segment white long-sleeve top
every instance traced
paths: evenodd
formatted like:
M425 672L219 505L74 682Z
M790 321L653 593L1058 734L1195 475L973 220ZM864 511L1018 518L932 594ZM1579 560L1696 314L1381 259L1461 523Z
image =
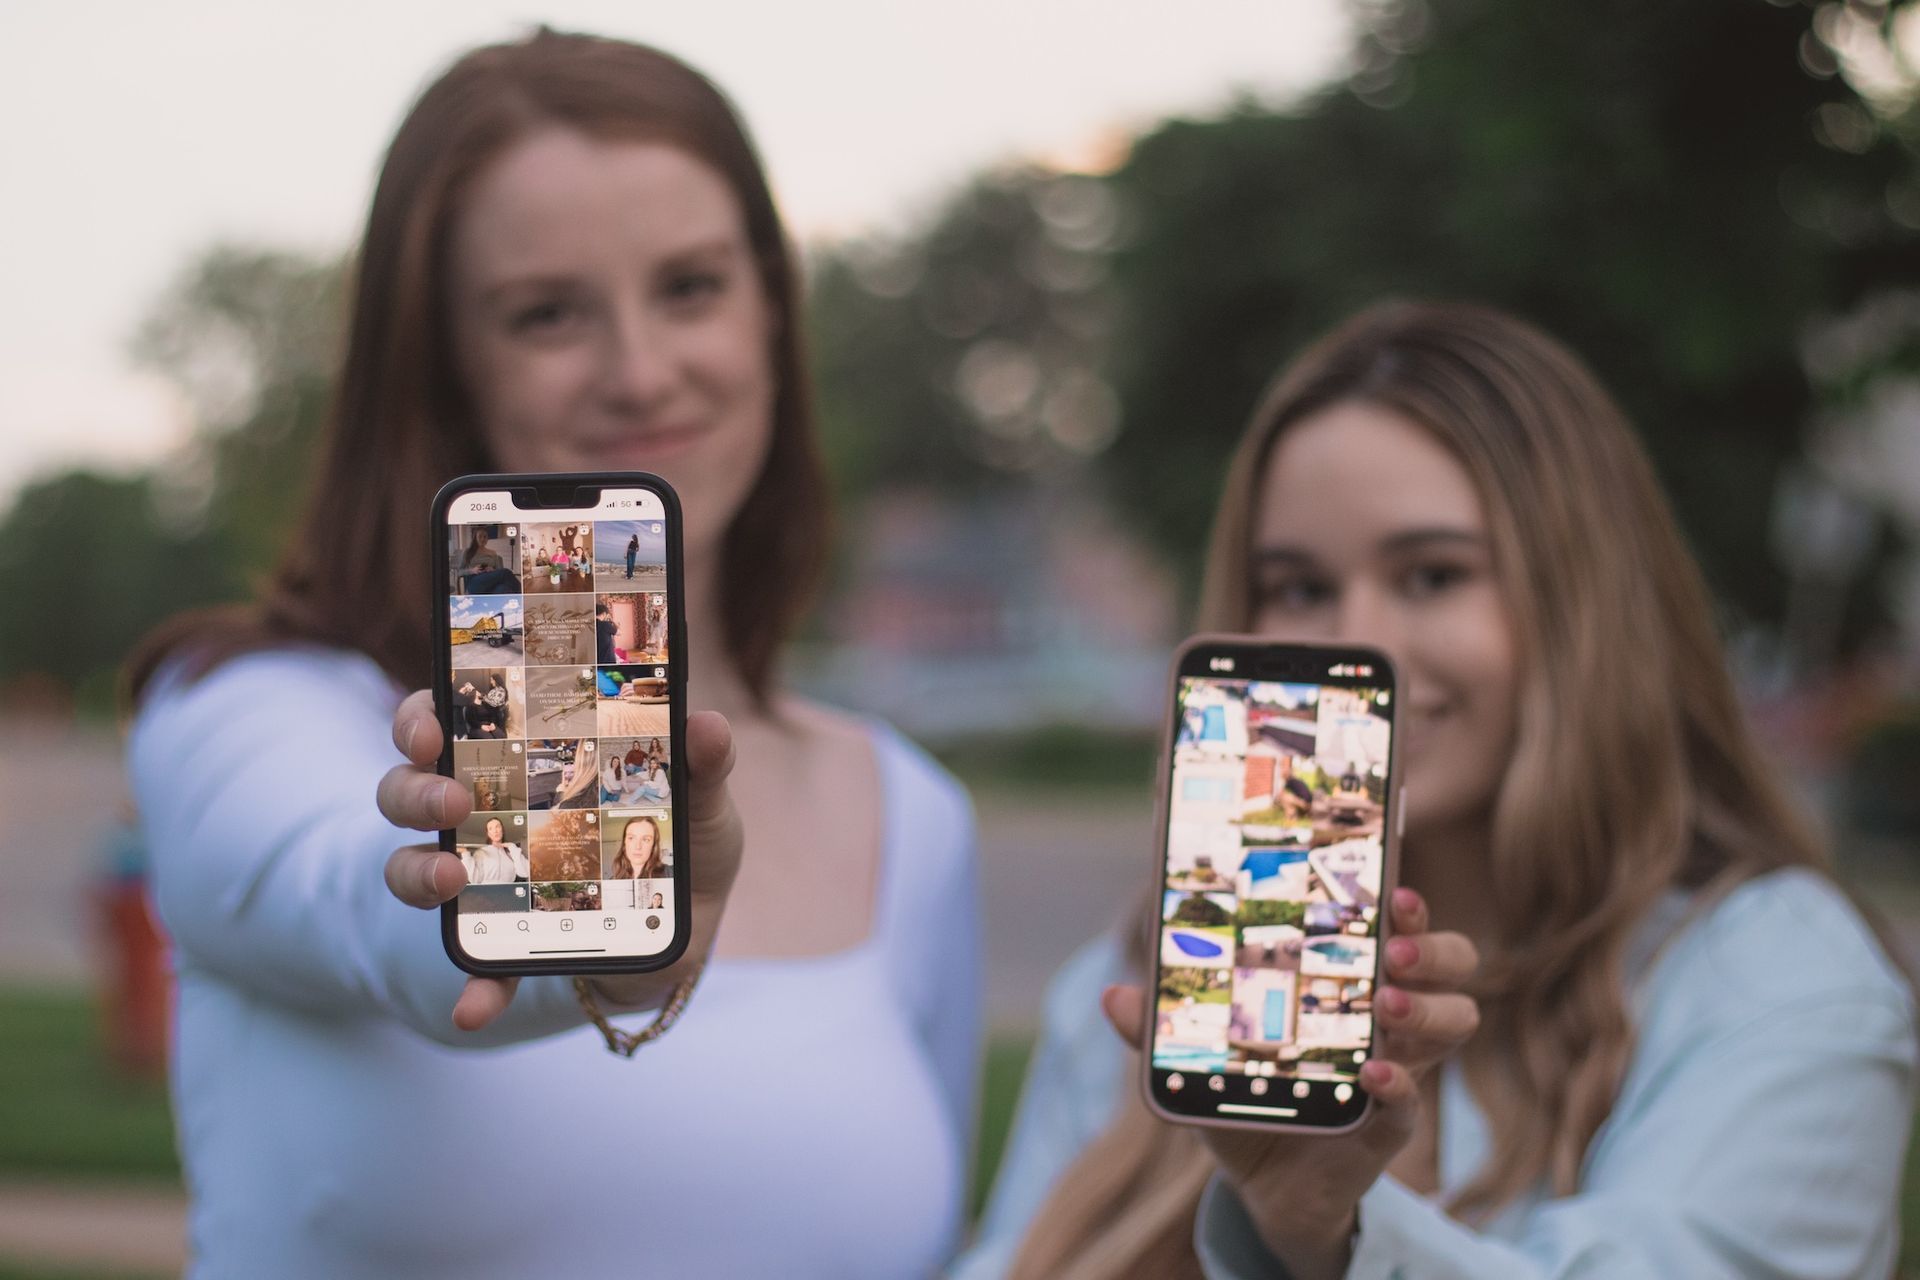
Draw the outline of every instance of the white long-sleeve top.
M1675 893L1646 924L1629 956L1636 1041L1619 1097L1587 1152L1577 1193L1559 1198L1537 1188L1476 1231L1449 1217L1438 1202L1476 1174L1491 1149L1487 1117L1455 1068L1442 1070L1438 1115L1440 1198L1425 1198L1384 1174L1362 1198L1348 1280L1847 1280L1889 1275L1897 1259L1903 1158L1914 1113L1917 1054L1913 994L1837 887L1811 872L1788 869L1751 880L1670 935L1689 904ZM1102 987L1130 978L1118 941L1107 935L1085 946L1057 975L1048 997L1046 1022L978 1241L954 1271L955 1280L993 1280L1004 1273L1059 1177L1109 1121L1123 1089L1138 1089L1127 1055L1098 1010ZM1284 1280L1288 1272L1265 1249L1237 1196L1217 1176L1202 1196L1195 1247L1209 1280Z
M714 960L675 1030L628 1060L610 1055L561 978L525 979L507 1014L481 1034L455 1030L449 1014L465 978L442 951L439 916L402 905L384 888L383 867L394 847L424 838L387 823L373 804L377 779L398 761L389 728L401 691L357 653L274 651L237 658L196 684L162 683L131 730L128 765L150 848L155 902L174 943L180 985L172 1093L191 1203L190 1239L195 1277L758 1277L897 1277L933 1273L950 1254L960 1226L981 1032L975 831L966 795L936 765L888 729L873 729L886 812L873 932L853 949L808 959ZM748 856L779 858L779 832L754 833Z

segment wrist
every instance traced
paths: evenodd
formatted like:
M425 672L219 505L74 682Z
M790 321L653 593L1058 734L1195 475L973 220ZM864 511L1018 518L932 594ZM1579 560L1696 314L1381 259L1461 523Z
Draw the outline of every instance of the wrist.
M1290 1198L1287 1204L1264 1205L1258 1208L1248 1201L1249 1215L1262 1244L1276 1258L1283 1262L1295 1280L1319 1280L1345 1276L1358 1228L1357 1207L1351 1204L1338 1207Z

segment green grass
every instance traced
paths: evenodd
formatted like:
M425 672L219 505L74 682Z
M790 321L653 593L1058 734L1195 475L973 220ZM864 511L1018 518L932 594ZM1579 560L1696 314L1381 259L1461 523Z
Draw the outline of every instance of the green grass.
M130 1080L112 1067L102 1049L95 1005L86 997L67 992L0 990L0 1175L66 1179L178 1181L180 1175L166 1090L160 1082Z
M969 1219L978 1218L1001 1159L1033 1044L1028 1037L1003 1037L989 1043L984 1068L973 1187L969 1203Z
M947 742L933 753L971 789L986 791L1060 791L1093 792L1114 791L1151 796L1154 783L1153 768L1156 746L1152 737L1096 731L1072 726L1058 726L1010 736L977 737Z

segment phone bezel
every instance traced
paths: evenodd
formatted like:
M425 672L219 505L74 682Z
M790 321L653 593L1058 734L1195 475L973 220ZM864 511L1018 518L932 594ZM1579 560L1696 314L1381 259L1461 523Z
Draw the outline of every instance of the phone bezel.
M1327 666L1352 662L1373 665L1381 676L1369 682L1388 689L1394 710L1382 820L1382 877L1373 981L1376 994L1382 981L1392 917L1387 905L1398 881L1400 832L1404 821L1404 786L1400 779L1401 728L1399 674L1387 654L1367 646L1281 643L1255 636L1216 633L1192 636L1177 648L1169 668L1164 705L1165 718L1156 768L1156 812L1152 847L1154 892L1151 897L1151 956L1137 1081L1148 1111L1169 1123L1255 1132L1333 1135L1352 1132L1366 1122L1372 1112L1372 1101L1363 1086L1353 1083L1359 1105L1351 1119L1330 1124L1298 1119L1263 1119L1192 1114L1166 1107L1157 1095L1152 1050L1161 966L1159 943L1166 874L1175 737L1178 731L1179 683L1183 676L1326 683L1325 676L1217 675L1185 669L1196 660L1219 656L1251 661L1254 672L1266 662L1311 662L1323 672ZM1368 1050L1369 1059L1376 1053L1381 1035L1376 1021Z
M473 491L573 485L596 487L603 496L607 489L641 489L658 496L665 514L666 532L669 661L667 665L670 745L669 784L672 796L674 932L663 950L643 956L486 960L468 954L458 936L458 897L441 906L442 943L454 965L475 976L591 975L654 972L671 966L687 951L691 932L690 871L693 854L688 836L685 742L687 659L683 594L682 510L676 493L666 479L648 472L472 473L447 482L436 494L430 510L434 573L434 705L443 730L443 749L438 768L443 776L453 777L453 739L450 700L451 661L449 652L451 591L447 589L451 567L447 514L454 499ZM539 510L574 509L571 504L524 508L516 504L514 512L537 522ZM440 831L440 848L454 852L456 831Z

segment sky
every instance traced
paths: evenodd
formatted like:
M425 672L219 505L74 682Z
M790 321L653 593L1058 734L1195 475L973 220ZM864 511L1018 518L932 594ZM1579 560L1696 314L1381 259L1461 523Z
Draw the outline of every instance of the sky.
M712 0L678 5L580 0L534 9L493 0L336 1L305 6L210 0L171 4L29 1L0 9L0 190L0 275L11 303L0 314L0 502L32 475L78 462L111 470L141 466L180 444L188 428L183 406L163 381L135 369L125 353L141 318L191 258L217 241L338 253L356 240L382 150L413 96L464 48L521 34L536 23L647 40L690 60L732 94L756 136L787 217L803 241L905 227L981 166L1027 157L1079 168L1127 132L1169 115L1208 113L1242 92L1281 103L1337 72L1347 39L1341 0L971 0L964 6L880 0Z

